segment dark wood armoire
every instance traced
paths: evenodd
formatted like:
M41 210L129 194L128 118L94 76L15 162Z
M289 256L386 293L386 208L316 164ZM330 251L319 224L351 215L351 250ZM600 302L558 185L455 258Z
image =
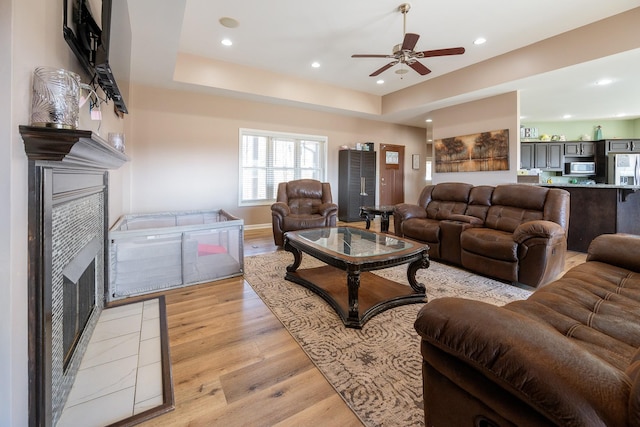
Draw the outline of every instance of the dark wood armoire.
M339 153L339 172L338 217L340 221L350 222L363 220L360 216L360 206L375 206L376 196L376 152L372 151L350 150L341 150Z

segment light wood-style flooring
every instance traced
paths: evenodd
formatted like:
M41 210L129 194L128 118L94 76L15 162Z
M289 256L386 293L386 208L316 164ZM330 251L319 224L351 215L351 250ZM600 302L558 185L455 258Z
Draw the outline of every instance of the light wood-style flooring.
M176 410L141 424L147 426L360 426L361 423L268 308L246 282L240 277L165 292ZM245 230L245 257L276 250L270 229ZM585 254L571 252L567 257L566 269L585 261ZM379 231L379 220L372 222L372 229ZM364 222L348 225L364 227Z

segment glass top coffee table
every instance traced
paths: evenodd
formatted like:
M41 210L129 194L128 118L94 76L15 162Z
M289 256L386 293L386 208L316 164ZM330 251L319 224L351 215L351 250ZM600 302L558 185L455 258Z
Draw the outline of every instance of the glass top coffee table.
M360 328L373 316L385 310L405 304L426 302L426 290L424 285L416 281L416 273L418 269L425 269L429 267L428 246L414 241L358 228L346 227L333 227L302 230L284 233L284 249L292 253L294 257L293 263L287 267L286 279L306 287L321 296L333 307L347 327ZM369 272L408 263L407 276L408 285L395 282ZM298 269L302 260L302 252L323 262L328 265L314 268Z

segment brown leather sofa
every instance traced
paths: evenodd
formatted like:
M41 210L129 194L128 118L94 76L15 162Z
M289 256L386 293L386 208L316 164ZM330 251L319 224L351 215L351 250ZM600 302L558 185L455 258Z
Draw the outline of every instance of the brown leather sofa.
M338 206L332 202L332 197L330 184L311 179L299 179L279 184L276 201L271 207L274 242L276 246L282 246L284 242L284 232L310 228L325 227L332 227L336 225L337 219Z
M507 304L501 307L461 298L440 298L427 303L418 314L415 328L421 337L421 351L423 358L424 405L426 426L597 426L620 427L640 426L640 235L606 234L593 239L588 250L587 261L571 269L560 279L536 290L528 299Z
M396 235L427 243L430 247L429 254L431 258L458 265L480 274L535 287L548 283L563 271L566 251L569 216L569 193L565 190L538 186L513 184L493 186L475 186L464 183L441 183L427 186L422 191L417 204L399 204L394 207L394 229Z

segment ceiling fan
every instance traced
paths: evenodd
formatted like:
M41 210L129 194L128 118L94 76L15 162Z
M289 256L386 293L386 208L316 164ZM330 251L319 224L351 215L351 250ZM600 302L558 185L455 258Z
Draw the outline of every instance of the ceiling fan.
M393 54L389 55L381 54L354 54L351 58L391 58L394 60L370 74L371 77L375 77L398 63L407 65L413 69L421 75L426 75L432 71L417 60L421 58L463 54L466 50L462 47L422 51L417 52L413 50L420 36L413 33L406 33L406 15L411 7L409 3L404 3L397 8L403 15L404 22L403 31L404 39L402 44L395 45L393 49Z

